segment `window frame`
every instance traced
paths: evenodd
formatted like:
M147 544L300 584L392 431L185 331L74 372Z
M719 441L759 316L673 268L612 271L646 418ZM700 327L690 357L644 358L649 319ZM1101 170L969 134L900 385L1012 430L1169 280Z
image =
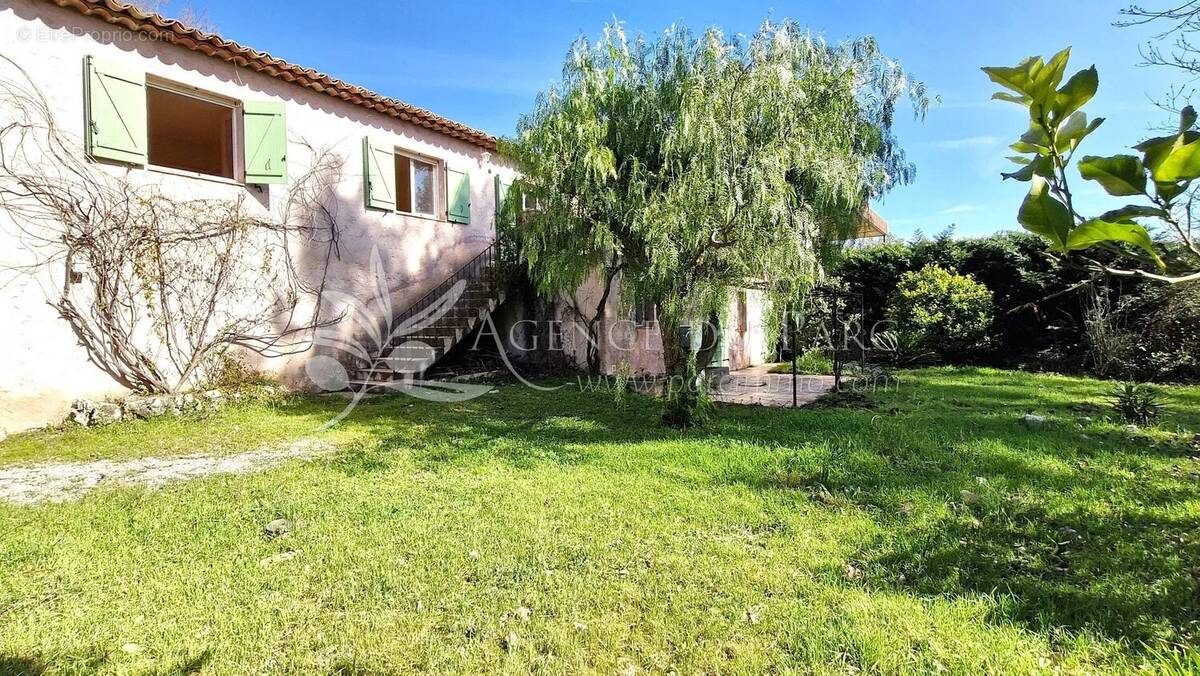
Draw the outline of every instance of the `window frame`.
M658 323L658 310L657 303L649 302L635 304L632 311L632 316L635 326L640 327L652 327Z
M442 221L448 220L447 207L441 194L444 190L445 176L445 168L443 162L438 158L410 151L396 146L393 153L398 160L401 156L408 160L409 202L410 210L401 209L399 202L401 191L399 184L395 186L396 199L395 212L407 216L432 219ZM418 212L411 209L415 206L414 173L413 160L432 166L432 187L433 207L431 212Z
M543 206L538 198L530 195L527 192L521 191L521 208L522 212L539 212L543 211Z
M196 99L208 103L230 108L232 112L232 133L231 137L233 166L233 177L229 177L154 164L151 162L148 146L144 168L149 171L237 185L245 185L245 169L243 128L243 102L238 99L156 76L147 73L145 83L147 91L146 102L146 114L149 121L150 107L149 89L153 88Z

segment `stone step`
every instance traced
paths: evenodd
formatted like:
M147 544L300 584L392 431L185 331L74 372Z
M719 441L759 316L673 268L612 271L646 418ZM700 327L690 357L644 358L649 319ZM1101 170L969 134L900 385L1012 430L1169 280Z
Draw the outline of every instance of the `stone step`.
M383 386L394 381L421 377L481 322L483 317L504 302L505 294L483 280L472 280L453 306L437 319L410 335L397 336L390 341L388 354L371 364L360 363L347 369L351 377L350 389L356 391L364 388L386 390Z

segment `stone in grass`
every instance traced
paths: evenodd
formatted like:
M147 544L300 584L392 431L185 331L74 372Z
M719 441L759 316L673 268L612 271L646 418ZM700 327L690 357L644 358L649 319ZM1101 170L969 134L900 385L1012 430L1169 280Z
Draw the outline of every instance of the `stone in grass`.
M91 424L95 406L94 402L84 399L80 399L73 402L70 413L70 418L76 423L85 427Z
M1033 414L1025 414L1022 419L1022 422L1028 427L1032 428L1044 425L1046 421L1046 417Z
M268 539L272 539L286 535L292 530L292 523L286 519L280 518L269 522L264 528L264 534Z
M204 392L200 395L207 404L207 408L214 410L220 408L224 401L224 396L222 392L218 390L209 390Z
M164 398L155 396L141 398L130 398L125 401L125 408L126 412L133 416L145 419L155 417L163 414L169 408Z
M199 403L195 395L188 393L182 393L173 398L172 405L172 412L177 416L182 416L199 408Z
M112 424L121 420L123 416L122 408L119 404L112 402L100 402L95 405L92 415L92 423L100 425Z

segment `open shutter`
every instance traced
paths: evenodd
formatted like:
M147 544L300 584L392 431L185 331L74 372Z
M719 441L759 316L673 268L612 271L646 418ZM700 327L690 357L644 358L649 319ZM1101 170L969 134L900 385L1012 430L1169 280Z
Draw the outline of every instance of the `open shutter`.
M447 214L448 220L455 223L470 224L470 186L468 174L446 168L446 192Z
M499 175L494 175L495 193L495 212L494 221L497 225L504 224L508 224L508 214L505 210L505 204L509 190L510 185L502 181Z
M363 139L364 168L363 172L364 182L365 203L367 208L395 211L397 207L395 188L396 173L394 149L390 145L384 146L373 142L368 138Z
M90 157L144 165L147 161L147 102L144 73L94 59L88 56L85 63L85 146Z
M285 105L281 102L259 102L245 101L243 105L243 122L245 173L245 182L257 184L287 184L287 131L285 115Z

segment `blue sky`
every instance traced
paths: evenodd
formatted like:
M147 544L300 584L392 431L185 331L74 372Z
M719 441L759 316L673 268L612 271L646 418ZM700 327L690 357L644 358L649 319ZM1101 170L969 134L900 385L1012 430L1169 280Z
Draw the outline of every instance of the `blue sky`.
M1015 214L1026 185L1000 181L999 172L1010 170L1007 147L1028 125L1018 106L988 100L995 88L978 69L984 65L1011 65L1030 54L1048 55L1069 44L1075 47L1070 72L1095 63L1100 71L1100 92L1087 109L1090 115L1107 117L1107 122L1085 142L1085 153L1114 154L1144 138L1164 117L1151 103L1179 78L1170 70L1139 67L1138 47L1156 32L1151 28L1113 28L1123 2L1051 0L1038 1L912 0L768 2L709 0L678 2L617 2L605 0L530 2L413 1L333 3L323 0L257 3L213 0L196 2L227 37L498 135L512 133L519 116L530 108L537 93L555 80L570 42L581 34L596 37L606 22L618 17L630 32L654 33L677 21L696 29L716 24L734 32L751 32L765 16L791 17L833 41L866 34L875 35L884 50L941 97L942 104L917 123L908 112L902 114L897 133L918 170L915 183L897 188L876 206L899 236L936 233L953 223L961 236L1016 228ZM1116 206L1092 184L1077 187L1084 212ZM185 4L175 0L165 11Z

